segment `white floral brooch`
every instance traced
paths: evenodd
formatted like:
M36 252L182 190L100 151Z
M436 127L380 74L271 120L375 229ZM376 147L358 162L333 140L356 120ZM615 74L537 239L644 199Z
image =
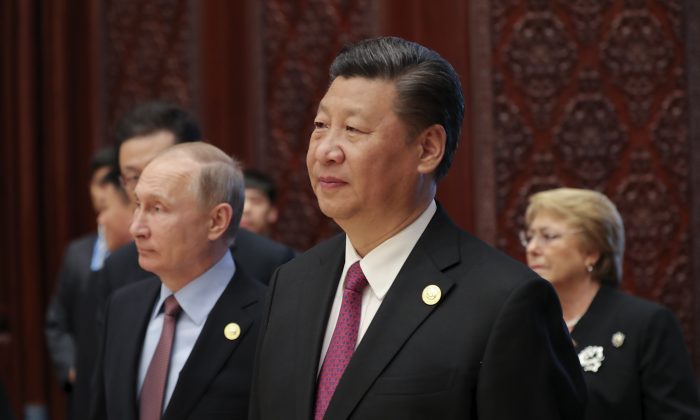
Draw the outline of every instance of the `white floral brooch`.
M589 372L597 372L601 366L602 362L605 358L603 352L603 346L588 346L581 351L578 355L580 363L584 371Z

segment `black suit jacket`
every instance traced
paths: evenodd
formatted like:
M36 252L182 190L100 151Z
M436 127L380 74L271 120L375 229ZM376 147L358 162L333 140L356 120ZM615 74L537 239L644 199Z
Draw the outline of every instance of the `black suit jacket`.
M527 268L460 230L439 209L404 264L354 354L337 388L326 413L326 419L548 419L579 419L583 417L585 386L571 341L563 323L559 302L551 286ZM251 419L312 419L320 352L329 312L344 262L345 237L341 235L318 246L278 269L272 281L258 347L251 402ZM433 307L421 300L422 290L431 283L440 287L442 299Z
M670 311L659 305L621 292L609 286L602 286L587 311L577 324L572 332L577 351L581 353L590 346L602 348L602 359L596 372L589 368L584 374L589 392L589 400L586 418L592 420L633 420L663 420L700 419L700 406L691 363L678 323ZM614 346L613 336L619 332L625 337ZM589 360L591 364L601 357L597 355Z
M163 420L205 419L209 420L224 419L230 420L247 418L247 413L252 366L265 286L246 276L242 269L237 269L233 278L211 311L197 340L181 372L169 403L163 415ZM110 299L105 316L104 338L96 367L96 373L92 419L138 420L138 401L136 392L137 376L141 352L147 326L160 290L161 283L155 279L148 279L118 290ZM224 327L231 322L236 322L241 328L241 336L232 341L224 337Z
M107 300L113 292L129 284L148 278L154 278L153 274L142 269L138 263L138 254L136 245L132 242L115 251L106 259L102 269L98 272L96 281L90 283L92 290L87 291L91 298L87 300L83 312L83 317L88 325L86 326L85 339L79 344L81 356L78 362L79 371L92 372L95 361L103 323L103 315ZM260 282L266 284L276 268L294 257L295 253L291 248L243 229L239 229L235 243L231 248L232 254L238 268ZM92 397L91 386L92 376L78 374L74 391L74 400L76 404L76 413L87 413L88 402ZM78 416L76 420L83 420L86 416Z
M60 269L55 293L47 310L45 332L49 352L55 368L57 376L65 388L69 389L70 385L67 378L69 369L75 367L76 359L76 336L80 334L80 306L84 299L90 276L92 255L97 235L90 234L70 242L65 251L62 264Z

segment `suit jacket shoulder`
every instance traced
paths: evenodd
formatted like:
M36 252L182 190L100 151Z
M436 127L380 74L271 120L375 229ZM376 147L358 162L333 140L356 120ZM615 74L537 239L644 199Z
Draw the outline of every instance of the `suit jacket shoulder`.
M97 234L89 234L70 242L66 248L57 281L55 293L47 310L45 331L50 355L56 369L58 378L65 387L70 387L67 380L69 368L75 368L76 362L76 335L78 334L79 308L85 296L86 283L90 277L92 253Z
M572 332L584 371L584 376L589 390L588 419L615 419L624 417L646 419L700 419L700 405L692 371L691 363L678 322L668 309L656 303L627 294L608 286L602 286L586 312Z
M287 246L260 235L251 232L241 228L236 235L236 240L231 248L232 254L237 263L245 269L248 274L264 284L268 284L271 277L275 269L295 257L295 252Z

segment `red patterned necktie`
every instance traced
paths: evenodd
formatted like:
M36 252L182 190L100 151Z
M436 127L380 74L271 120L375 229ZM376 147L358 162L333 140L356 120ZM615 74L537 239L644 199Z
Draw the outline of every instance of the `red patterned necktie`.
M163 326L160 338L150 363L143 384L140 399L140 420L159 420L162 414L165 390L168 374L172 346L175 333L175 327L177 319L181 309L174 295L171 295L164 300L164 317Z
M315 420L322 420L334 392L354 352L357 340L361 312L362 294L368 282L357 260L348 270L345 281L341 306L336 325L319 375L315 409Z

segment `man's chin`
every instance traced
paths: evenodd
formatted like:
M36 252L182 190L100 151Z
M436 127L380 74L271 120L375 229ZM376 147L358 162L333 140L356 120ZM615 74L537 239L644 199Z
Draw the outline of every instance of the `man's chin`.
M155 260L154 262L153 259L143 255L139 255L138 262L140 267L144 270L149 272L153 272L156 268Z

